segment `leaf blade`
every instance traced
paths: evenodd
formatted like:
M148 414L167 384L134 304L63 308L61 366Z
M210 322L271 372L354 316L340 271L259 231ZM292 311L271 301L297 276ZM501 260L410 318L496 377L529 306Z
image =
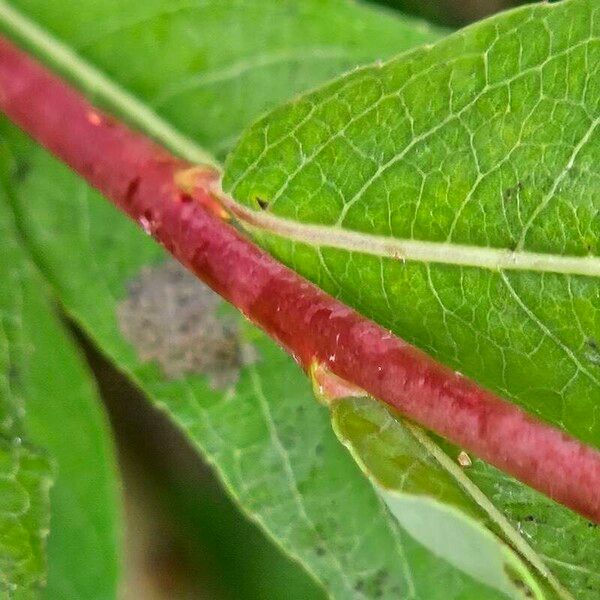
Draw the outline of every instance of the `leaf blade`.
M473 26L429 47L353 73L274 112L252 127L229 159L224 186L242 205L257 240L277 257L336 296L442 361L542 418L596 447L600 444L597 422L580 417L594 411L600 393L598 364L588 358L598 336L598 197L592 160L598 147L594 111L596 70L583 70L566 92L560 75L598 50L594 2L571 0L558 4L524 7ZM530 271L537 257L522 252L541 254L551 263L558 257L574 262L577 275ZM392 248L379 256L365 253L366 242L338 250L335 239L390 240ZM432 255L414 255L429 244L453 266L428 262ZM466 248L479 259L481 268L463 266L457 256ZM526 271L496 269L514 257L523 258ZM290 233L289 222L304 233L299 244ZM406 238L414 245L406 257L401 253ZM257 197L268 207L266 216L257 208ZM284 233L272 234L282 223L286 219ZM574 25L570 33L564 30L566 21ZM486 266L486 252L496 257ZM556 149L545 151L554 139ZM309 238L317 227L320 235Z

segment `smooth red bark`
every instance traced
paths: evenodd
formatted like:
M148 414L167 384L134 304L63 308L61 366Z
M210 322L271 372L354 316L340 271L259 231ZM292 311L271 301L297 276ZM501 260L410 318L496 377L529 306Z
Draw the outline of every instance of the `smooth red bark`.
M435 362L430 357L320 290L258 248L220 218L221 210L210 193L210 186L220 175L210 168L187 172L192 165L177 158L115 120L98 111L79 94L17 48L0 37L0 108L7 116L87 180L148 231L180 261L279 342L308 370L315 361L399 410L403 414L596 522L600 522L600 453L563 432L536 419L464 377ZM180 183L194 177L192 189Z

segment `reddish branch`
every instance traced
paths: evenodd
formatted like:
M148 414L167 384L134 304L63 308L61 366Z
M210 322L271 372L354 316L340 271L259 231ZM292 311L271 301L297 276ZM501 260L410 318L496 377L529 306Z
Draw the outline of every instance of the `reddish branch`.
M468 379L435 362L430 357L333 298L266 254L223 220L219 206L210 194L210 186L220 175L210 168L188 171L192 165L177 158L93 107L80 94L0 37L0 108L9 118L66 163L148 231L180 261L292 353L307 371L316 360L339 376L398 409L403 414L596 522L600 522L600 453L485 390ZM180 183L190 180L190 172L195 180L191 188Z

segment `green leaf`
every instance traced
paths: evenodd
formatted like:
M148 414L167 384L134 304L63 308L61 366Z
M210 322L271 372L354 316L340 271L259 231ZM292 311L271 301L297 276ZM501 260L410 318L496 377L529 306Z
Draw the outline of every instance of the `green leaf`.
M49 304L42 282L20 244L7 194L0 184L0 340L1 353L0 419L2 426L0 445L0 574L0 582L14 591L15 597L39 596L58 599L107 598L116 596L120 556L118 532L120 526L117 476L114 453L106 421L89 374L69 337ZM5 147L0 147L1 182L5 183L9 163Z
M0 439L0 592L3 597L13 597L19 591L22 597L30 596L44 583L46 564L44 550L49 521L49 489L52 481L50 463L44 455L24 445L22 441Z
M600 52L598 3L593 0L568 0L553 4L532 5L494 17L459 32L434 45L352 73L273 112L249 129L228 161L225 188L254 215L256 239L274 255L328 291L443 362L554 425L600 448L600 419L596 418L600 396L600 293L600 198L597 167L600 151Z

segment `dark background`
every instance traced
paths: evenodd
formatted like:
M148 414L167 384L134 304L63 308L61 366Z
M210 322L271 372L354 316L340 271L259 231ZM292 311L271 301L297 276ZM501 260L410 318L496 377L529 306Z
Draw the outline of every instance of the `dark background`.
M388 6L408 14L419 16L429 21L449 27L459 27L504 9L527 3L516 0L370 0L374 3Z

